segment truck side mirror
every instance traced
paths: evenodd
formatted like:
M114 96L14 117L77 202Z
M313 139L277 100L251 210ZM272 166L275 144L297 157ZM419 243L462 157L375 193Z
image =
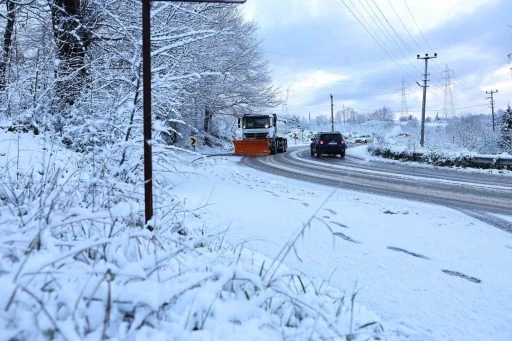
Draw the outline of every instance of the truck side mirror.
M238 128L241 128L241 120L242 119L238 118Z

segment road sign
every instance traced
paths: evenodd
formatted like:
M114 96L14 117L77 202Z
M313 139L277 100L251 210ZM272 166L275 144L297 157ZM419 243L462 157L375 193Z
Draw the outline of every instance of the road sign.
M190 145L195 147L197 144L198 138L194 136L190 136L189 139Z

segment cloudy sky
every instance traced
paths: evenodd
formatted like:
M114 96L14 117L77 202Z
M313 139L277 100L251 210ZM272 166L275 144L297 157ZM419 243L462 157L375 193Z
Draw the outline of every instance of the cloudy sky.
M495 96L497 108L504 108L512 98L512 65L507 56L512 49L512 0L247 0L242 9L246 17L258 23L263 47L270 65L275 83L283 89L283 99L289 87L288 112L303 116L330 115L330 93L334 96L335 112L345 105L364 112L387 105L400 115L402 111L402 80L405 84L407 105L410 113L419 117L421 110L422 89L415 82L423 79L424 61L415 59L417 55L438 53L438 58L429 60L430 85L427 95L427 116L443 115L446 81L446 64L450 70L452 96L456 115L468 112L490 112L486 91L500 90ZM448 115L452 114L450 102L448 95Z

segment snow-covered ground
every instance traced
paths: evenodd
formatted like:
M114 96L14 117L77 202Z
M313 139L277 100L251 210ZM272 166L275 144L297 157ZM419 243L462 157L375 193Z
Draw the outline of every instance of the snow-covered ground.
M316 217L297 247L298 258L292 255L287 258L287 265L310 276L329 279L331 284L348 293L358 292L357 300L377 313L385 322L390 340L509 340L512 335L512 309L508 303L512 300L512 289L508 284L512 279L512 267L507 265L512 254L512 236L448 208L352 192L339 189L333 192L331 188L265 174L242 166L237 157L211 158L197 163L201 175L180 183L174 190L182 197L186 197L188 207L194 207L209 202L209 226L222 232L229 225L228 240L232 243L243 243L273 259L285 243L312 217Z
M226 156L201 158L191 154L175 165L178 172L166 172L173 196L181 202L176 214L181 220L166 220L159 214L162 230L152 234L133 227L143 210L132 201L119 202L105 212L81 208L54 213L46 226L34 218L39 207L24 205L28 213L19 217L9 204L0 205L0 309L5 310L0 317L0 327L6 329L1 338L33 339L52 334L52 322L59 331L57 339L97 339L103 336L114 339L201 340L296 340L323 339L352 333L354 340L365 340L375 334L390 340L509 340L512 335L512 286L512 267L508 266L512 251L512 236L479 221L447 208L331 188L270 175L243 167L239 157ZM83 157L28 134L0 134L0 165L3 172L24 179L29 171L52 173L43 167L51 156L53 168L61 167L68 172L61 182L71 183L92 181L83 174L89 171ZM272 281L271 263L296 239ZM98 250L100 244L108 258L91 262L77 250L88 250L93 256ZM67 221L79 221L82 214L92 219L90 224L80 223L84 231L64 228ZM187 238L168 231L170 222L189 230ZM156 261L169 258L168 266L156 267ZM138 240L145 248L136 250L131 238ZM348 150L365 158L361 147ZM40 250L33 250L33 240L41 240ZM177 246L188 249L174 258ZM41 310L41 301L54 321ZM157 239L163 249L151 247ZM33 272L38 269L47 269L38 276ZM15 285L24 289L16 294ZM33 251L24 255L26 247Z
M202 192L207 193L223 181L218 177L205 178L205 166L216 166L208 160L190 164L174 154L172 165L155 162L155 206L154 233L144 229L142 223L141 183L131 184L97 171L107 164L113 173L117 168L106 153L103 157L74 153L40 136L7 133L0 130L0 252L0 340L241 340L314 340L335 339L367 340L384 334L379 317L322 278L318 279L288 268L281 260L287 257L268 257L260 250L251 250L246 244L236 244L228 226L212 225L218 217L214 207L196 201L192 196ZM280 240L284 253L293 252L293 244ZM185 194L172 189L178 182L180 189L189 188ZM185 156L188 162L198 155ZM295 230L297 239L301 232Z

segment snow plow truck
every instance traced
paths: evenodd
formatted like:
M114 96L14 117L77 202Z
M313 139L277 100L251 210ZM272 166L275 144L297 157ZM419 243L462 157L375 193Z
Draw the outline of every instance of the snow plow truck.
M238 126L242 131L242 139L238 140L233 140L236 155L251 156L266 156L286 152L287 148L287 140L285 136L287 132L287 124L286 120L278 118L276 114L271 114L267 115L245 115L238 119Z

